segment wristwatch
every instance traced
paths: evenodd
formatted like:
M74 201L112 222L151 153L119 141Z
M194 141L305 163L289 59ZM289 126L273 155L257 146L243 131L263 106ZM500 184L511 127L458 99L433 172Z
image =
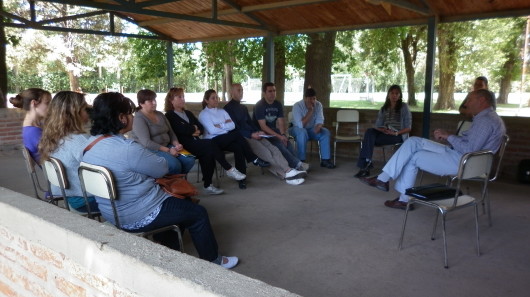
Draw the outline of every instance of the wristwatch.
M398 132L396 130L395 135L396 136L398 136Z

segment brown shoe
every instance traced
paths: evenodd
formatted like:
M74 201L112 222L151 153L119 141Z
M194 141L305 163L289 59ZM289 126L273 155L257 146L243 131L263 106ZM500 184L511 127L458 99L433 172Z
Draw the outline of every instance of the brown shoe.
M385 201L384 205L388 207L393 208L399 209L406 210L407 204L406 202L399 201L399 197L393 200L389 200ZM414 210L414 205L410 205L409 210Z
M379 180L378 180L376 176L372 177L363 177L359 178L360 181L372 187L374 187L382 191L388 192L389 190L389 182L383 182Z

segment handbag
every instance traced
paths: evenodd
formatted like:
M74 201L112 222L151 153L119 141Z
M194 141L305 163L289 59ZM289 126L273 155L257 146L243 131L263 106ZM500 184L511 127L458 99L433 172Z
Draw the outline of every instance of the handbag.
M170 174L172 175L167 175L161 178L155 179L155 182L161 186L164 191L174 197L182 199L189 199L193 196L198 195L198 190L190 183L185 179L185 174Z
M426 200L439 200L443 199L454 198L456 193L456 189L447 186L443 184L437 183L433 183L435 184L430 184L422 186L414 187L406 189L405 194L419 199ZM460 191L459 196L463 193Z

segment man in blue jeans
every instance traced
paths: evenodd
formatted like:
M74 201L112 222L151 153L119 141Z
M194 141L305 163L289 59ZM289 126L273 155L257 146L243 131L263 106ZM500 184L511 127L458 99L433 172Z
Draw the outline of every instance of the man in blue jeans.
M320 166L332 169L336 167L330 160L330 131L323 127L324 120L322 104L316 99L316 93L314 89L309 88L304 91L304 99L294 104L293 109L293 126L289 130L289 134L295 138L298 157L301 161L306 159L306 145L308 140L318 140L321 160Z

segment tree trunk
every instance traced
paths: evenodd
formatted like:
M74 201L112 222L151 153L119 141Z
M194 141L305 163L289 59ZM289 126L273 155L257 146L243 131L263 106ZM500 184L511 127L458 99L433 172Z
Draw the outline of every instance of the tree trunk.
M408 32L406 38L401 40L401 47L404 59L405 69L407 80L407 87L408 97L407 102L409 106L417 106L417 102L415 98L415 76L414 59L409 47L413 46L414 41L412 35Z
M434 106L433 110L442 110L455 109L454 94L455 74L458 64L457 54L458 50L458 46L453 32L450 27L453 24L440 25L438 32L439 68L439 89L437 102Z
M75 74L73 69L72 68L76 66L74 66L72 57L68 56L66 58L66 67L69 79L70 89L72 91L76 91L80 89L79 81L77 76Z
M318 33L308 34L309 38L309 42L307 46L305 58L305 73L304 90L310 85L317 93L317 97L324 107L330 107L330 94L332 89L331 78L332 57L335 45L336 32L327 32L325 33Z
M286 65L285 40L280 38L275 38L274 42L275 52L275 58L274 77L277 96L276 99L284 105L285 85L285 73Z
M501 77L500 82L500 86L499 95L497 99L496 97L497 104L507 104L508 102L508 96L511 90L511 84L514 67L516 62L515 60L510 58L503 66L503 74Z
M502 68L502 75L500 81L500 86L499 95L497 99L496 97L497 104L508 104L508 96L511 90L511 84L515 66L517 62L518 56L518 51L511 51L506 62L504 64Z
M228 64L225 64L224 67L224 75L223 94L223 101L227 101L232 98L225 98L227 97L228 94L228 97L231 96L226 92L229 92L231 88L231 86L233 82L233 66Z

